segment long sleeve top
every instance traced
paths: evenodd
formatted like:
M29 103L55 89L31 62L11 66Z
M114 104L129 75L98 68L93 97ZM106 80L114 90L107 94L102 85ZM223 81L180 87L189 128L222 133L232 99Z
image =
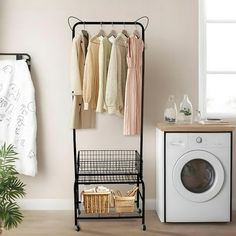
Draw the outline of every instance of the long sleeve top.
M84 39L82 34L81 34L73 38L72 44L71 57L70 69L70 73L71 87L72 91L74 91L74 95L82 95L83 77L84 70L85 54L85 50Z
M100 42L99 40L96 36L91 39L90 39L88 47L87 56L85 62L84 74L83 85L83 91L84 109L87 110L90 108L95 111L97 106L98 90L99 71L98 58L99 48Z
M103 112L106 108L105 98L106 88L107 76L109 63L110 59L111 47L111 43L107 37L103 37L100 42L99 51L99 85L98 96L96 112Z
M119 34L118 34L113 43L112 46L108 71L105 100L107 108L107 113L112 114L123 115L124 103L125 84L127 71L126 58L127 51L126 44L126 37L121 33Z

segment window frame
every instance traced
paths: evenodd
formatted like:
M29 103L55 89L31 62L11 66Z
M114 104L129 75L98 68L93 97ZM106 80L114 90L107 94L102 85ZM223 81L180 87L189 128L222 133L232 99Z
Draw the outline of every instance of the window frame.
M206 43L207 45L206 38L207 34L206 29L207 24L210 23L214 24L215 23L221 23L232 24L230 23L236 24L236 20L213 20L207 19L206 15L206 11L205 0L199 0L199 58L199 71L198 90L199 88L198 94L199 98L198 96L199 109L201 112L202 118L213 118L211 117L218 118L236 118L236 112L234 113L213 113L207 114L206 103L206 86L207 74L232 74L236 75L236 71L207 71L206 64L207 66L207 50Z

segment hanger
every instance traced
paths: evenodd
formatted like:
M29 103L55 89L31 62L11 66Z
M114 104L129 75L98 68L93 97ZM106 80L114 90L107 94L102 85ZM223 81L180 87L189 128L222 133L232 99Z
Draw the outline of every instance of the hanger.
M122 32L128 39L129 37L129 35L126 29L125 28L125 23L123 23L123 27L124 25Z
M137 31L137 26L135 21L135 27L136 27L134 31L133 30L133 34L136 38L140 38L140 35L138 29Z
M112 24L112 29L110 33L109 33L107 37L109 38L112 37L116 38L117 36L117 34L115 30L114 31L113 21Z
M78 18L73 16L69 16L68 19L68 24L71 30L73 30L73 27L71 23L72 18L74 20L76 20L83 23L83 30L82 28L81 32L86 39L87 37L87 41L89 39L89 35L86 29L85 28L85 22Z
M81 30L81 32L87 39L88 37L88 32L85 30Z
M108 38L112 37L116 38L117 34L115 30L111 30L109 34L107 36Z
M85 23L83 22L84 27L81 31L82 35L88 40L89 39L89 35L86 29L85 28Z
M100 26L101 26L100 30L96 36L97 37L104 37L106 35L104 30L102 28L102 22L100 22Z
M83 22L83 29L81 30L82 34L86 37L88 37L88 33L86 29L85 28L85 22Z

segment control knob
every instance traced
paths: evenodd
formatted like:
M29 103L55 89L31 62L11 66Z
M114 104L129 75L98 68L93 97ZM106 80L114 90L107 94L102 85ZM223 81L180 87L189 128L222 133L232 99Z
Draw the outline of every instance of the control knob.
M202 137L197 137L196 140L197 143L202 143Z

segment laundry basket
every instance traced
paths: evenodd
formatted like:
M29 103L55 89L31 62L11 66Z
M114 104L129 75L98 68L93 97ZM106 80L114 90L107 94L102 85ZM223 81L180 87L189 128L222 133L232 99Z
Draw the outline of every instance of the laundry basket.
M95 213L100 214L109 213L109 206L110 194L109 192L103 193L98 192L100 193L94 192L96 193L90 193L82 192L83 201L84 209L86 214L90 214Z
M117 213L125 213L134 212L134 206L135 200L135 196L115 196L115 209Z
M115 208L116 212L119 213L127 213L134 212L135 198L135 196L138 190L138 187L136 186L135 185L132 189L127 192L125 196L123 196L121 192L118 190L114 196Z

